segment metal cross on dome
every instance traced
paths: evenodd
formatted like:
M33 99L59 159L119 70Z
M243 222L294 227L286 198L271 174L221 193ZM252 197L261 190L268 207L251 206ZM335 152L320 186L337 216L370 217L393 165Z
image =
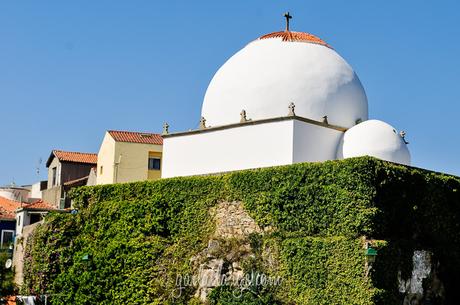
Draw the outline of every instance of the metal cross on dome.
M292 19L292 17L289 12L286 12L284 15L284 16L286 19L286 31L289 31L289 27L290 19Z

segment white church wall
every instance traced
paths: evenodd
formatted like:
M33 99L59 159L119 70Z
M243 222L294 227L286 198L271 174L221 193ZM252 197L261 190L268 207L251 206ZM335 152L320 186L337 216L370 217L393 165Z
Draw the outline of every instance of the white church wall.
M164 138L163 149L163 163L162 178L196 175L272 166L290 164L292 163L293 149L292 141L294 120L285 120L260 124L251 124L231 128Z
M343 134L342 131L306 123L305 122L294 120L293 145L293 163L308 162L314 162L337 159L336 158L337 147Z

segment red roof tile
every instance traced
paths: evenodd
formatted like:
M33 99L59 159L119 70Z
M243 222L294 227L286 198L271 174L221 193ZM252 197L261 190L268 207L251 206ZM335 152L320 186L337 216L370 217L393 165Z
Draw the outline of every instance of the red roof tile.
M122 142L126 142L146 144L150 144L163 145L163 139L160 134L152 133L137 132L123 131L109 130L108 132L112 137L115 141Z
M15 219L15 210L19 208L21 205L21 203L7 199L3 197L0 197L0 219Z
M285 31L278 31L280 32L275 32L264 35L259 38L259 40L267 39L272 38L281 38L283 42L284 41L299 42L305 42L317 44L332 48L331 46L317 36L307 33L303 32Z
M40 199L41 200L38 200L29 204L24 204L23 203L22 208L27 209L37 209L44 210L42 209L49 210L53 210L57 209L50 204Z
M50 164L53 158L54 157L58 158L60 161L69 162L81 163L92 164L96 165L97 163L97 154L93 153L72 152L66 151L57 150L53 150L47 162L46 166L48 167Z

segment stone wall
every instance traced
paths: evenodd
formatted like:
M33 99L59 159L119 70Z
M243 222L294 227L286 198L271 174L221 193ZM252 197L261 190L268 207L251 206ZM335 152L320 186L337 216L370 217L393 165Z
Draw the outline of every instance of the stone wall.
M216 208L211 211L214 217L216 226L214 236L216 238L231 239L229 238L244 239L253 233L262 233L262 231L253 219L248 214L244 209L241 202L221 202Z
M399 291L404 295L403 305L422 304L444 304L445 296L445 291L443 283L440 281L438 273L439 263L434 259L433 255L430 251L422 250L415 250L412 257L412 266L411 277L405 281L401 277L401 271L398 275L398 281Z
M241 279L244 275L244 271L241 262L252 255L252 250L249 240L249 236L256 233L263 234L263 231L249 215L244 209L241 202L220 202L211 212L215 222L215 231L208 243L208 247L200 253L192 258L192 262L196 271L198 285L195 296L205 303L208 295L212 289L225 283L234 283Z

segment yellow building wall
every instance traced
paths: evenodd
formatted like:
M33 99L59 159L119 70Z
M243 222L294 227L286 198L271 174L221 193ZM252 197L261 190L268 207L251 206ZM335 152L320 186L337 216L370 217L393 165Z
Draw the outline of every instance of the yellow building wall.
M162 145L146 144L120 142L116 142L115 147L115 160L119 161L119 163L115 165L114 172L114 183L118 183L140 181L150 179L159 179L161 176L161 171L148 171L148 165L149 153L158 153L161 159L162 149ZM156 172L154 173L149 173L150 172Z
M145 144L126 142L116 142L107 131L98 154L97 179L97 184L108 184L130 182L149 180L161 179L161 170L148 170L148 162L149 156L162 159L162 145Z
M114 183L114 178L115 156L115 141L107 131L100 147L98 154L97 172L97 176L96 180L98 185L101 184L110 184Z

